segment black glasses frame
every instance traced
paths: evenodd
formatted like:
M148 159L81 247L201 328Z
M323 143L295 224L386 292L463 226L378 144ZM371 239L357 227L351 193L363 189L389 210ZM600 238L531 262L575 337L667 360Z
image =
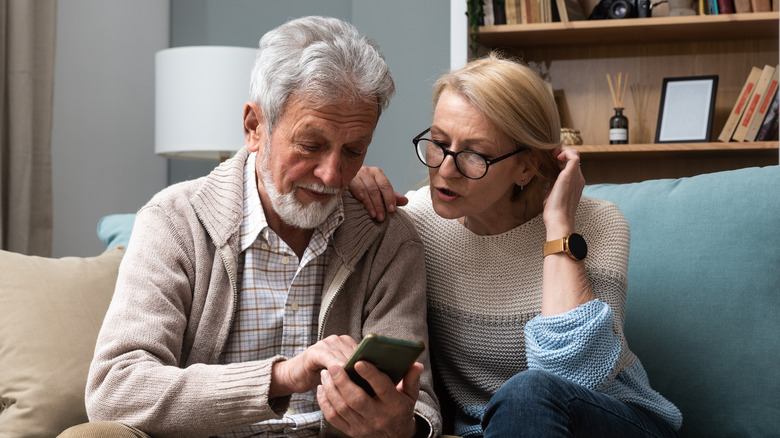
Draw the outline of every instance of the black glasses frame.
M453 160L458 171L465 177L469 179L476 180L483 178L487 173L490 166L512 156L529 149L526 147L522 147L512 152L496 158L494 159L490 159L478 152L465 150L457 152L452 152L446 148L449 146L428 138L423 138L422 136L429 132L431 128L428 128L412 139L415 150L415 154L424 165L430 168L439 168L444 162L448 155L453 157ZM482 158L486 164L484 173L478 177L472 177L465 174L458 164L458 155L463 153L473 154ZM444 155L443 156L441 163L435 166L430 165L425 162L418 152L418 143L422 140L426 140L441 148Z

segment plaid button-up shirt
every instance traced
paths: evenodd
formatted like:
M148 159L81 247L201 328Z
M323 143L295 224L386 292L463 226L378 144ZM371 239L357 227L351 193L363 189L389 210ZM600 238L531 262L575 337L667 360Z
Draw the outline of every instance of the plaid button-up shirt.
M221 357L222 364L267 359L277 355L293 357L317 341L317 322L325 269L329 258L328 241L344 217L342 204L316 229L301 259L293 251L268 225L259 198L255 176L256 153L251 153L244 167L244 215L240 230L242 262L240 263L238 307L225 349ZM322 415L316 399L316 389L303 394L293 394L286 414L280 420L269 420L219 435L223 437L294 436L317 436Z

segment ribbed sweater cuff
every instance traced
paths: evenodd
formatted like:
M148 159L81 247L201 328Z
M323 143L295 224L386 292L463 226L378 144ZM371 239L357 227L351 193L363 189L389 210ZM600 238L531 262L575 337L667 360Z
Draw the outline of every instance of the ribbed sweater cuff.
M268 396L270 389L272 365L286 358L277 356L268 360L228 364L215 383L215 389L219 394L216 410L218 418L222 418L228 423L235 423L236 417L242 417L252 422L261 421L272 418L280 418L289 407L290 396L269 400Z

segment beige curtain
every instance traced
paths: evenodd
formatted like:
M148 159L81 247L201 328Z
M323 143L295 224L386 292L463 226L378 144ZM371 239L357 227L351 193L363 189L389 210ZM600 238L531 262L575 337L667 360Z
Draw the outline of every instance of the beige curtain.
M0 133L0 248L18 253L45 256L51 255L52 224L51 131L55 42L56 0L0 0Z

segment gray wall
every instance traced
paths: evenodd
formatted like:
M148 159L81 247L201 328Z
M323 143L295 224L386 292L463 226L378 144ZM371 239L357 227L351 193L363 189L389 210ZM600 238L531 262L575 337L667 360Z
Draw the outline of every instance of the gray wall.
M292 18L307 15L325 15L340 18L353 23L361 32L375 38L386 57L396 82L397 92L388 110L381 118L366 160L365 165L381 166L398 190L403 192L421 182L427 174L423 166L419 164L412 151L411 138L429 124L431 115L430 90L433 79L448 69L450 61L450 0L285 0L228 1L220 0L171 0L171 46L200 45L228 45L256 47L259 39L264 33ZM169 178L170 183L206 174L216 163L191 162L171 159Z
M290 19L304 15L329 15L349 21L379 42L397 82L397 94L380 121L365 164L382 167L398 190L403 192L421 182L427 173L413 155L410 139L431 122L430 89L433 79L448 69L450 61L450 2L456 0L58 0L58 12L52 143L54 193L54 222L53 253L55 257L96 255L104 249L95 232L99 218L109 214L135 212L155 193L170 183L203 175L216 164L165 159L154 155L154 53L169 46L202 45L229 45L255 47L262 34Z
M105 248L96 235L96 227L100 218L108 214L134 212L166 184L166 160L154 155L153 58L155 52L169 45L169 2L160 0L58 0L52 139L53 215L54 221L52 249L53 257L98 255Z

